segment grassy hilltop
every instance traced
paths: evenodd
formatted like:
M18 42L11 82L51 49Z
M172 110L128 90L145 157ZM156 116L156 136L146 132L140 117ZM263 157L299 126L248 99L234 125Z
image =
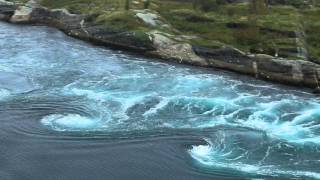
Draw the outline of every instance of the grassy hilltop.
M149 3L144 0L130 0L128 5L128 0L41 0L42 5L51 8L65 8L74 13L91 15L90 21L104 25L117 31L132 31L139 32L143 39L143 33L156 30L175 35L186 35L190 36L190 43L194 45L199 45L211 48L217 48L224 44L231 45L243 51L252 53L265 54L292 59L307 59L320 62L320 1L316 0L302 1L304 0L269 0L269 6L261 6L253 7L251 2L247 2L229 3L232 1L222 0L151 0ZM167 25L165 26L151 26L136 18L136 10L141 10L147 8L153 13L157 14L159 19Z

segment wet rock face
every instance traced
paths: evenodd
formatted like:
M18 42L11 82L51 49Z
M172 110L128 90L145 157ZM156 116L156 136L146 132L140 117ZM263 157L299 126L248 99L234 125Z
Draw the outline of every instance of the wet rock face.
M143 51L143 52L147 51L154 50L151 40L145 33L137 31L136 32L132 31L133 32L115 31L114 29L110 28L104 26L91 23L83 23L83 25L81 29L84 33L85 39L87 39L92 42L99 44L112 46L139 51Z
M9 20L14 13L14 12L17 8L14 4L14 3L9 2L2 0L0 0L0 20L9 21Z
M219 68L223 68L240 72L248 74L253 74L252 63L253 62L251 58L244 53L234 48L229 47L225 47L217 49L211 49L198 46L193 46L193 49L196 54L200 56L205 58L208 62L210 66Z
M0 3L0 20L9 21L12 15L13 15L16 8L14 5L1 5Z
M300 60L293 60L277 59L271 56L261 55L253 56L249 56L235 49L226 47L215 50L201 47L193 46L195 53L204 58L209 62L209 66L216 67L224 69L228 69L234 71L253 75L257 77L265 79L279 82L287 84L291 84L301 86L314 87L318 87L319 76L317 75L320 70L320 65L315 64L311 62Z
M71 14L66 10L64 9L55 9L51 10L41 7L36 7L38 8L34 8L31 14L31 22L34 22L41 23L56 27L64 31L70 31L76 29L80 29L81 27L81 22L84 18L84 16Z

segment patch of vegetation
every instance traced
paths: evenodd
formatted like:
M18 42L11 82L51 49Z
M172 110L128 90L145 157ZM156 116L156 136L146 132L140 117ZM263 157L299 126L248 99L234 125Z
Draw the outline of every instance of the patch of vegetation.
M264 0L255 0L256 4L240 3L227 3L226 0L188 0L184 1L180 0L148 0L147 2L143 0L131 0L127 11L127 0L42 0L42 5L52 8L65 8L74 13L94 14L90 21L105 25L108 28L117 31L132 31L147 32L153 30L158 30L167 32L178 35L188 35L198 37L190 40L190 43L207 47L214 48L218 47L222 44L230 44L243 51L257 53L265 53L271 55L277 54L280 49L294 49L299 45L306 46L311 56L316 59L320 59L320 10L316 7L320 4L318 0L309 0L305 1L297 0L269 0L270 6L266 6ZM171 25L171 30L148 26L136 17L134 10L140 9L148 8L159 13L162 18L161 20ZM295 38L297 32L306 32L306 38L302 37L301 42L307 42L298 44ZM286 57L291 55L284 52L280 56Z
M306 36L307 46L308 51L312 59L318 61L320 64L320 20L319 22L320 16L320 9L318 8L316 9L315 9L303 11L305 21L304 22Z
M144 5L144 0L138 0L134 1L135 3L129 1L130 3L128 8L127 5L128 0L42 0L41 3L44 6L51 8L65 8L72 12L83 13L89 14L90 13L94 13L108 11L123 11L127 9L127 8L134 9L143 9Z
M96 18L96 23L105 25L106 27L111 28L118 31L126 31L143 30L147 30L148 28L148 26L144 24L144 23L140 21L135 17L135 13L131 11L118 11L114 12L106 12L100 15Z
M218 49L226 45L218 41L211 40L199 38L196 38L191 40L191 44L205 47L213 49Z

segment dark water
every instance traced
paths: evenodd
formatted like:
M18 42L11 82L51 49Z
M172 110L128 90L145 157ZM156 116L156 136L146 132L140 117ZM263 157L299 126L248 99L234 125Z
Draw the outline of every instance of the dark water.
M306 91L259 81L251 78L221 71L195 68L166 63L93 46L68 37L56 30L44 27L16 26L0 23L0 180L6 180L107 179L196 179L243 179L266 178L315 179L320 178L320 100Z

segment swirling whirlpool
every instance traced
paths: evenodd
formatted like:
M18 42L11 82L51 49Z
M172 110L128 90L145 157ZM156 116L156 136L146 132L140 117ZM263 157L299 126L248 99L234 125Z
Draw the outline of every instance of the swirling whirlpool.
M90 45L86 43L73 39L54 29L36 26L17 26L0 23L0 165L0 179L70 179L79 177L75 179L186 179L265 178L320 179L320 100L306 90L298 90L291 87L276 85L251 78L217 70L195 68L146 59L141 57Z

